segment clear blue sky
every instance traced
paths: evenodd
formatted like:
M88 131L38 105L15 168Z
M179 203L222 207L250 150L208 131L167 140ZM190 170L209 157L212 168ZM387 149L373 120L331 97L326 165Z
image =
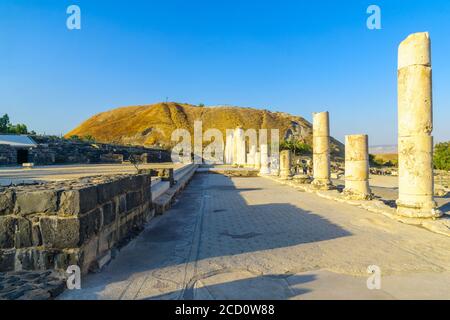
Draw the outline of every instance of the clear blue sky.
M450 0L419 1L380 0L366 1L333 1L173 0L169 1L105 0L0 0L0 113L8 113L13 122L23 122L36 131L55 134L65 133L92 115L119 106L148 104L166 100L210 105L227 104L264 108L300 115L310 120L312 111L330 110L332 135L342 141L345 134L368 133L371 145L396 143L397 121L396 96L397 45L411 32L430 31L433 49L435 140L450 140ZM73 3L82 9L82 30L69 31L66 27L66 8ZM382 11L382 30L366 29L366 9L371 4L379 5Z

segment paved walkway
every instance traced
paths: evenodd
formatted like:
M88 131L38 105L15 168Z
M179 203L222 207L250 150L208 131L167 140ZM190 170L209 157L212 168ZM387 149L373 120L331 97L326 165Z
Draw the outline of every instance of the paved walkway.
M197 174L172 209L165 214L152 220L142 234L119 252L117 256L101 273L88 275L82 279L82 290L65 292L60 299L296 299L392 299L425 298L450 299L450 239L414 226L406 225L352 206L320 198L313 194L301 192L264 178L230 178L214 174ZM367 268L371 265L379 266L382 273L380 290L368 290L366 283L368 277Z

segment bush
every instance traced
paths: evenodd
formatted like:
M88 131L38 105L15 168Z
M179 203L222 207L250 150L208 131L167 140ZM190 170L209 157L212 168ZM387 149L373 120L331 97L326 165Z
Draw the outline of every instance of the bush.
M434 165L436 169L441 170L445 170L449 171L450 169L450 140L449 142L439 143L435 146L434 151Z
M312 153L312 150L311 146L298 140L285 140L280 143L280 150L291 150L295 155L308 154L308 155Z

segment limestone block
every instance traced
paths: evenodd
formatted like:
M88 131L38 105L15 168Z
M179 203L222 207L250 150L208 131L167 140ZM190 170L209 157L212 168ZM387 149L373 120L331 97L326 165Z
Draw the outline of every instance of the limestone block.
M430 50L430 41L428 33L417 33L410 36L399 45L398 96L398 116L399 138L398 142L399 154L399 197L397 201L397 214L409 217L434 218L443 214L435 209L436 205L433 198L433 167L432 160L433 140L431 136L432 128L432 78Z
M399 122L398 124L399 136L409 136L419 134L430 134L433 128L432 119L432 80L431 82L432 72L431 67L417 66L411 66L398 71L398 112Z
M56 190L40 190L36 191L30 191L16 192L16 200L14 212L18 214L23 215L37 213L56 213L58 200L58 195Z
M314 136L313 139L313 153L316 154L330 153L330 148L329 137L327 136Z
M357 161L356 160L352 161L346 161L345 166L345 181L368 181L369 177L369 165L368 160L361 160Z
M313 136L317 137L322 136L328 136L330 135L329 126L329 113L327 112L321 112L317 113L313 113Z
M345 138L345 161L351 161L368 160L368 135L347 135Z
M329 179L330 177L330 157L328 153L325 153L321 154L313 154L313 167L314 179Z
M270 165L268 153L268 145L266 144L262 144L260 147L261 152L260 150L261 158L260 156L261 162L261 166L260 173L261 175L265 175L270 174Z
M432 156L431 152L433 144L433 138L430 136L413 136L411 137L400 137L398 142L399 162L399 187L401 191L399 195L400 199L404 194L427 195L433 196L433 179Z
M280 174L281 178L286 179L292 177L291 170L291 151L289 150L282 150L280 154Z
M261 166L261 154L260 152L256 152L255 155L255 169L260 170Z
M368 200L372 198L372 194L369 185L367 181L355 180L357 181L346 180L345 183L344 196L346 196L346 198L350 198L354 200Z
M428 32L422 32L409 35L404 41L400 44L398 52L398 70L412 65L418 65L431 66L431 41Z

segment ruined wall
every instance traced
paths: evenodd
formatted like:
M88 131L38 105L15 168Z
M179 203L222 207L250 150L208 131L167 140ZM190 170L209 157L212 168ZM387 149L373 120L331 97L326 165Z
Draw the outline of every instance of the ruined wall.
M148 173L138 175L119 175L107 177L93 177L84 179L24 186L11 187L0 189L0 271L23 270L66 269L68 265L78 264L84 273L95 266L97 260L107 254L134 231L141 228L153 215L151 188L151 179Z
M105 163L121 163L130 159L131 155L145 163L171 162L171 157L169 152L164 150L151 149L137 146L125 146L105 144L99 144L82 141L75 141L41 136L37 137L32 137L39 145L34 148L25 148L29 150L28 161L40 165L63 164ZM0 165L17 165L17 150L23 148L14 148L8 145L0 145Z
M16 150L8 145L0 145L0 165L12 165L17 163L17 154Z

